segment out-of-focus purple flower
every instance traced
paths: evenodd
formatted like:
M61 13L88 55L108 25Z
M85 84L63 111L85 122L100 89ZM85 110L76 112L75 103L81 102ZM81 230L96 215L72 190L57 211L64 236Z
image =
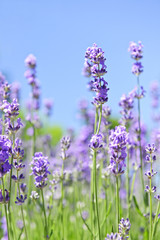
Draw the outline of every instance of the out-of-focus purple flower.
M0 102L2 105L2 101L9 98L10 92L10 86L6 80L5 76L0 72Z
M29 54L25 60L25 65L30 68L35 68L36 66L37 61L35 56L33 54Z
M85 60L83 69L82 70L82 75L84 75L86 77L90 77L91 75L91 64L88 64L90 63L86 60Z
M68 150L70 146L71 142L70 137L66 136L68 137L63 137L61 140L61 149L66 150Z
M160 195L155 196L153 197L159 201L160 201Z
M103 140L103 136L100 132L99 134L94 134L91 139L90 142L89 146L92 150L97 151L101 149L102 147L103 149L104 144Z
M39 194L35 191L32 191L31 194L30 198L33 200L37 200L39 198Z
M38 110L40 106L40 85L38 80L36 76L36 57L33 55L31 54L26 58L25 63L26 67L28 68L24 74L27 79L28 79L28 83L30 84L32 88L32 92L31 93L32 99L31 101L32 103L30 107L31 107L31 110Z
M111 133L109 139L109 144L110 160L110 164L113 174L118 175L120 175L124 173L123 167L125 167L125 159L127 155L126 150L126 146L128 142L128 133L126 132L126 128L123 126L120 125L116 127L115 130L111 130Z
M18 82L13 82L11 85L11 92L10 96L12 100L16 98L17 99L19 100L20 96L20 83Z
M45 113L47 116L50 116L52 111L53 105L53 100L51 99L44 99Z
M125 126L127 122L133 119L133 114L132 110L134 106L133 103L134 105L134 98L133 91L132 93L131 91L127 97L124 93L122 96L120 100L119 105L120 107L121 105L122 109L120 112L122 116L122 118L120 122L124 124Z
M160 90L159 81L156 81L156 80L152 82L150 87L150 91L152 100L152 107L154 108L158 108L159 104Z
M1 240L8 240L8 233L7 228L7 224L5 216L4 215L1 219L1 228L3 231L3 236Z
M32 163L31 161L32 167L31 166L32 173L35 177L35 184L37 188L42 188L46 186L47 185L46 181L48 180L47 176L51 173L48 171L49 160L48 162L48 157L43 156L43 153L41 152L36 152L33 158L33 159Z
M130 52L132 58L137 61L143 57L143 53L142 48L143 50L143 46L140 40L137 45L135 42L131 41L129 45L128 51Z
M21 183L20 188L23 193L25 193L27 186L25 183Z
M6 188L4 191L4 195L3 196L3 191L4 190L0 189L0 202L1 204L5 204L9 202L10 196L9 198L9 193Z
M105 239L106 240L121 240L121 239L118 233L112 233L109 235L108 233Z
M132 69L133 70L131 70L134 75L139 76L143 71L143 67L141 63L142 62L135 62L134 64L133 62Z
M126 221L123 217L120 221L119 226L119 234L122 240L123 238L124 240L129 238L129 233L131 225L129 220L127 217Z

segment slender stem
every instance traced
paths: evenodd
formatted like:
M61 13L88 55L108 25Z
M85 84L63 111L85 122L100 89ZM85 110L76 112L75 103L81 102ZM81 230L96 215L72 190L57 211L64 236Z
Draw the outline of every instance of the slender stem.
M151 240L153 239L156 225L158 218L159 211L160 207L160 201L158 201L158 203L156 213L154 220L154 222L152 232Z
M127 217L129 217L129 190L130 192L129 185L129 149L127 149L127 154L128 152L127 157L127 162L126 177L126 185L127 199L127 207L128 205L127 212Z
M142 153L141 138L141 117L140 104L140 100L138 97L138 118L139 134L139 148L140 154L141 170L141 179L143 191L144 193L144 186L143 171L143 164ZM140 86L139 81L139 76L137 76L138 93L139 96L139 90Z
M118 176L116 176L116 205L117 219L117 233L119 230L119 191L118 180Z
M151 240L152 238L152 191L151 193L152 185L152 178L149 179L150 185L150 191L149 195L150 201L149 200L150 206L150 230L149 239ZM150 172L152 172L152 159L151 161L151 165Z
M98 202L97 187L97 182L96 167L96 151L94 151L93 159L93 163L94 177L94 187L95 193L96 207L97 220L98 226L98 230L99 240L101 240L101 235L100 226L99 213Z
M46 235L45 237L47 240L48 236L48 228L47 219L45 207L44 197L43 193L43 189L41 188L42 201L43 207L44 216L45 222L45 233Z
M21 211L23 223L25 232L26 238L28 240L28 236L26 227L24 215L23 211L23 207L21 204ZM17 180L18 182L17 183L19 195L20 197L20 188L18 178L19 178L18 171L17 172Z
M98 125L96 133L97 135L99 132L101 123L102 115L102 103L100 106L100 112Z
M131 192L129 202L130 200L129 209L130 209L132 201L133 194L134 186L136 175L136 170L133 175L131 187Z
M64 215L63 206L64 192L63 180L64 176L64 159L61 160L63 161L62 164L61 179L62 177L61 182L61 219L62 233L62 240L64 240L64 218L63 213Z
M96 134L97 128L98 114L98 107L96 107L95 121L94 126L94 134Z
M10 197L8 205L8 209L10 213L10 204L11 200L12 188L12 176L13 166L12 168L13 164L13 155L12 153L11 160L11 165L10 178L9 189ZM15 133L13 133L13 140L12 138L13 142L12 145L12 149L14 149L15 141ZM13 123L13 128L14 126L14 121Z
M8 240L10 240L9 227L8 218L7 213L7 209L5 199L5 193L4 180L2 175L2 179L1 177L2 181L3 192L4 204L5 214L7 226L7 228Z
M95 228L95 212L94 197L94 167L92 167L91 172L91 198L90 207L91 223L91 230L94 234L93 228L93 224L94 226L94 230ZM97 130L98 114L98 107L96 107L95 119L94 128L94 133L95 135ZM91 237L93 237L92 235Z

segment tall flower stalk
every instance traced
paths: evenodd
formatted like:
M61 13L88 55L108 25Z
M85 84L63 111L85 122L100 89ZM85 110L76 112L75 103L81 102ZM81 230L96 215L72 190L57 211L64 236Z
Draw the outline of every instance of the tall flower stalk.
M144 191L144 186L143 169L143 164L142 151L141 134L141 117L140 100L140 96L139 98L140 93L140 89L139 76L143 71L143 67L140 61L139 63L139 61L142 57L143 59L143 50L142 52L143 47L142 43L139 41L137 45L135 42L130 42L130 44L128 50L130 52L131 56L131 58L135 60L135 61L132 66L132 72L137 78L138 98L137 96L138 102L137 100L138 106L138 117L139 135L139 150L140 154L141 170L141 176L142 188Z
M62 238L60 239L64 240L64 213L63 208L64 192L64 185L63 187L64 183L64 162L67 158L67 152L65 152L69 149L71 141L69 137L63 137L61 140L61 155L62 163L61 178L61 220L62 234Z
M90 90L95 92L96 94L92 103L95 107L96 108L95 121L94 130L94 134L90 142L90 147L92 148L93 152L93 166L91 174L91 211L95 209L96 209L96 214L99 240L101 240L100 220L99 217L98 199L97 180L97 164L96 160L97 156L97 149L99 149L96 145L98 140L98 145L101 140L101 138L100 129L102 117L102 105L106 102L108 101L108 83L104 80L103 75L107 73L106 69L104 53L101 48L100 48L96 46L98 45L94 44L92 45L94 46L87 48L85 56L84 72L85 72L87 76L91 76L92 80L89 82ZM92 221L93 223L93 219L91 219L91 226L93 226ZM93 218L93 214L91 214L91 218ZM97 229L94 229L94 234L96 230ZM94 198L95 200L95 206L94 203Z
M45 226L44 230L45 234L45 239L48 239L49 235L48 223L47 220L45 204L43 190L44 187L47 186L46 180L47 182L48 178L47 175L51 173L48 170L48 164L49 166L48 158L44 156L42 152L37 152L34 154L33 161L31 163L32 167L31 168L33 176L34 174L35 179L35 183L36 187L40 189L41 192L42 202L44 217Z
M125 127L120 125L115 128L115 130L111 130L111 133L109 138L110 144L109 143L110 161L110 168L112 172L116 179L116 208L117 218L116 216L117 222L117 232L118 230L118 226L120 217L119 202L119 180L119 176L123 174L124 172L125 162L126 156L127 158L126 148L128 141L128 134Z
M149 199L150 215L150 223L149 236L149 240L153 239L152 238L152 228L153 224L152 213L152 193L156 192L156 186L153 186L152 188L152 179L155 174L157 174L157 172L154 172L152 167L153 163L156 159L156 157L154 153L156 152L156 148L155 148L154 144L148 144L148 146L146 148L146 152L147 154L146 159L149 164L150 162L150 170L145 173L146 176L148 177L149 185L146 185L146 187L145 191L149 193Z

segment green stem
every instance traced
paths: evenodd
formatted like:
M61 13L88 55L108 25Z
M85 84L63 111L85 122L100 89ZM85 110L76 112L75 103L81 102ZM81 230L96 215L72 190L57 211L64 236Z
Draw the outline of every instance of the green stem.
M149 239L151 240L152 238L152 191L151 193L152 185L152 178L149 179L150 185L150 191L149 195L150 201L149 200L150 206L150 230ZM152 172L152 160L151 161L151 165L150 172ZM151 156L150 159L152 159L152 158Z
M63 206L64 192L63 180L64 176L64 159L61 160L63 161L62 164L61 179L62 177L61 182L61 219L62 233L62 240L64 240L64 218L63 213L64 215Z
M152 233L151 240L153 239L155 231L156 225L158 218L158 216L160 208L160 201L158 201L158 203L155 217L153 225Z
M7 228L8 240L10 240L9 227L8 218L7 213L7 209L5 199L5 190L3 177L1 178L2 180L3 194L4 202L5 216L6 218Z
M94 177L94 187L95 193L96 207L97 220L98 226L98 230L99 240L101 240L101 236L100 225L99 214L98 201L97 186L97 182L96 167L96 151L94 151L93 159L93 163Z
M26 238L28 240L28 236L25 222L24 214L23 210L23 206L21 204L21 209L22 219L24 227ZM19 178L18 171L17 172L17 182L18 180L17 184L18 188L19 196L21 195L20 192L20 188L18 178Z
M98 125L97 129L96 134L99 134L100 127L101 123L102 115L102 103L100 106L100 112Z
M48 236L48 228L47 219L45 207L44 197L43 193L43 189L41 188L42 201L43 207L44 216L45 224L45 237L47 240Z
M143 162L142 153L141 138L141 119L140 104L140 100L138 97L138 119L139 135L139 148L140 154L141 170L141 178L143 193L144 191L144 185L143 170ZM139 96L139 90L140 86L139 81L139 76L137 76L138 93Z
M117 233L119 230L119 191L118 180L118 176L116 176L116 205L117 219Z
M136 170L133 175L131 187L131 192L129 200L130 204L129 205L129 209L130 209L132 201L133 195L134 186L136 175Z
M129 149L126 150L128 150L127 153L128 153L127 156L127 162L126 177L126 185L127 199L127 207L128 205L127 212L127 217L129 217L129 189L130 191L129 186Z

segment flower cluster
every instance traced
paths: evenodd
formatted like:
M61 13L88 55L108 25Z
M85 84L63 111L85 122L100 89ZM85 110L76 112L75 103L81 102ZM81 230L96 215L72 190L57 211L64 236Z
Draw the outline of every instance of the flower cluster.
M145 191L149 193L153 193L156 192L156 186L151 187L152 177L158 173L156 172L154 172L152 168L152 164L154 160L155 161L156 160L156 156L155 153L157 150L154 144L150 145L152 144L148 144L145 149L147 155L146 156L146 162L149 163L150 163L150 170L146 172L145 173L145 177L146 175L148 179L150 182L150 186L146 185Z
M128 218L125 220L123 217L120 221L119 228L119 234L122 240L123 238L124 240L128 239L129 235L129 231L131 226L130 222Z
M104 79L102 76L107 73L106 69L105 60L104 53L101 48L100 48L95 44L92 45L94 46L87 48L85 56L85 68L84 72L88 74L84 74L90 77L91 75L93 79L92 80L89 84L92 91L96 92L96 97L94 97L94 101L92 103L97 107L103 104L108 101L108 93L109 87L108 89L108 84Z
M44 99L45 113L47 116L50 116L52 112L53 102L51 99Z
M27 70L25 72L25 76L28 80L28 83L31 85L32 89L32 109L34 110L38 110L40 106L40 100L39 102L40 94L40 89L39 82L36 76L36 68L37 64L36 57L34 55L30 54L25 60L25 64L27 68Z
M133 103L134 105L134 96L133 92L130 92L128 96L127 97L124 93L122 96L119 103L119 106L123 108L122 109L120 112L122 116L121 121L120 119L120 123L122 123L124 125L128 124L126 123L133 119L133 114L132 110L134 106Z
M128 142L128 135L124 126L119 125L119 126L116 127L115 130L111 130L111 133L109 139L110 143L109 143L110 161L110 167L114 175L120 175L124 173L123 167L125 167L125 159L127 155L126 150L126 146Z
M11 167L11 164L9 162L9 158L11 154L11 141L4 135L0 135L0 178L2 178L6 173L10 171Z
M129 46L128 50L130 53L132 58L137 61L143 57L143 52L142 48L143 50L143 46L140 40L137 45L135 42L131 41Z
M37 188L43 188L47 185L46 181L48 180L47 176L51 173L48 171L49 160L48 162L48 157L43 156L43 153L41 152L36 152L34 155L32 163L31 161L32 167L31 166L32 174L33 175L35 176L35 184Z
M100 133L98 134L93 135L90 141L89 147L93 150L96 151L101 150L99 149L103 148L103 144L104 146L103 141L103 135Z
M137 76L139 76L143 71L143 67L140 61L139 63L139 61L143 56L143 50L142 52L143 47L142 43L139 41L137 45L135 42L130 42L130 44L128 49L129 53L130 51L131 57L135 60L137 61L134 63L133 64L132 69L132 73Z
M119 226L119 232L114 234L114 233L109 234L111 235L107 234L107 238L106 236L105 240L127 240L129 237L129 233L131 225L129 220L127 217L126 221L123 217L120 221Z
M2 105L2 101L9 98L10 94L10 86L6 80L4 75L0 72L0 102Z

